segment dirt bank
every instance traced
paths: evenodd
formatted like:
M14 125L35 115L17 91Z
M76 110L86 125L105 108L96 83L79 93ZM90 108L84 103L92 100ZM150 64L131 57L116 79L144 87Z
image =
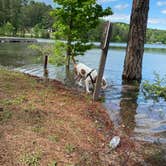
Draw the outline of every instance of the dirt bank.
M26 165L33 166L37 165L46 166L51 166L55 165L62 166L87 166L130 165L145 165L145 163L152 164L163 164L165 160L164 151L163 149L159 149L157 145L151 145L141 142L137 142L131 139L119 130L115 130L106 111L99 102L93 103L89 97L63 86L60 82L54 81L44 80L19 73L0 69L0 166L5 166ZM115 135L119 135L121 138L121 145L115 150L111 151L108 146L110 139Z

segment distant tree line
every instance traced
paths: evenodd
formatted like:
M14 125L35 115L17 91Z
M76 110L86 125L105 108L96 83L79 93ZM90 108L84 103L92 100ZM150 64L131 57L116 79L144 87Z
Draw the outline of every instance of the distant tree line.
M51 27L53 23L53 20L49 13L52 9L53 8L49 5L44 4L46 3L36 2L32 0L0 0L0 35L11 36L24 36L26 32L30 34L30 36L37 37L43 36L44 37L48 36L47 30Z
M120 23L113 23L113 30L111 40L113 42L122 42L126 43L128 39L129 25L130 24ZM166 30L151 29L147 29L146 36L146 43L161 43L166 44ZM90 34L89 32L89 37L91 41L100 41L101 39L102 33L102 29L104 22L104 20L101 20L99 25L98 25L96 29L92 30Z
M23 36L36 37L49 38L52 30L53 24L56 21L50 15L50 13L53 9L51 5L46 5L45 3L37 2L33 0L0 0L0 35L3 36ZM124 42L126 43L128 39L129 25L124 23L113 23L113 31L111 39L112 42ZM166 30L148 29L147 28L146 39L146 43L165 43L166 45ZM100 20L100 22L98 26L94 29L94 28L85 35L86 41L88 37L89 38L88 40L92 41L96 41L100 42L101 40L102 33L103 29L104 20ZM60 39L64 39L62 36Z

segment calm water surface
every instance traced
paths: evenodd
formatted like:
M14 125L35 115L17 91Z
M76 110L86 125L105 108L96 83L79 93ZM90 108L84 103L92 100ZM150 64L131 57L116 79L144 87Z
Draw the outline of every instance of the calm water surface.
M141 91L141 86L127 85L122 85L121 75L122 75L123 66L125 54L125 44L115 44L111 43L112 48L109 51L104 75L107 80L109 85L107 89L101 93L105 96L104 106L108 109L110 116L116 127L123 127L126 132L136 139L154 142L166 143L166 102L162 98L159 102L155 102L152 100L145 100L145 99ZM28 44L4 43L0 45L0 65L5 66L26 73L42 77L44 76L43 67L43 59L35 52L27 48ZM143 65L143 80L149 80L153 82L154 77L153 73L156 72L163 76L166 74L166 45L146 45L147 48L158 48L156 49L150 49L146 50L144 54ZM77 57L81 62L86 64L92 68L98 68L99 61L101 53L100 49L93 49L88 51L87 51L84 57ZM53 79L57 79L65 83L65 71L64 67L56 67L50 64L48 66L48 77ZM119 47L123 47L120 50Z

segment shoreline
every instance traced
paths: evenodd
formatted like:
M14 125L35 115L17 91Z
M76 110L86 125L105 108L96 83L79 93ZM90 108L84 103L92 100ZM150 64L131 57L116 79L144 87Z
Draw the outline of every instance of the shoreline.
M19 37L7 37L3 36L5 37L0 36L0 43L37 43L35 44L46 43L51 44L55 43L55 40L51 38L48 39L44 38L35 38ZM166 51L166 44L160 43L145 43L145 48L144 46L145 51L155 51L159 50ZM111 42L109 46L109 49L126 49L127 45L127 43ZM95 48L101 49L100 46L100 42L92 42L92 49ZM158 47L155 46L157 45Z

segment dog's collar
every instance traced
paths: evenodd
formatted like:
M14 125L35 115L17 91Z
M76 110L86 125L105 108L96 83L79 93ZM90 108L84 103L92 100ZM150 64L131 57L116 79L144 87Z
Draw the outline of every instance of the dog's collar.
M95 82L94 81L91 75L94 70L95 72L95 69L92 69L87 75L85 79L89 76L91 80L92 84L93 86Z

